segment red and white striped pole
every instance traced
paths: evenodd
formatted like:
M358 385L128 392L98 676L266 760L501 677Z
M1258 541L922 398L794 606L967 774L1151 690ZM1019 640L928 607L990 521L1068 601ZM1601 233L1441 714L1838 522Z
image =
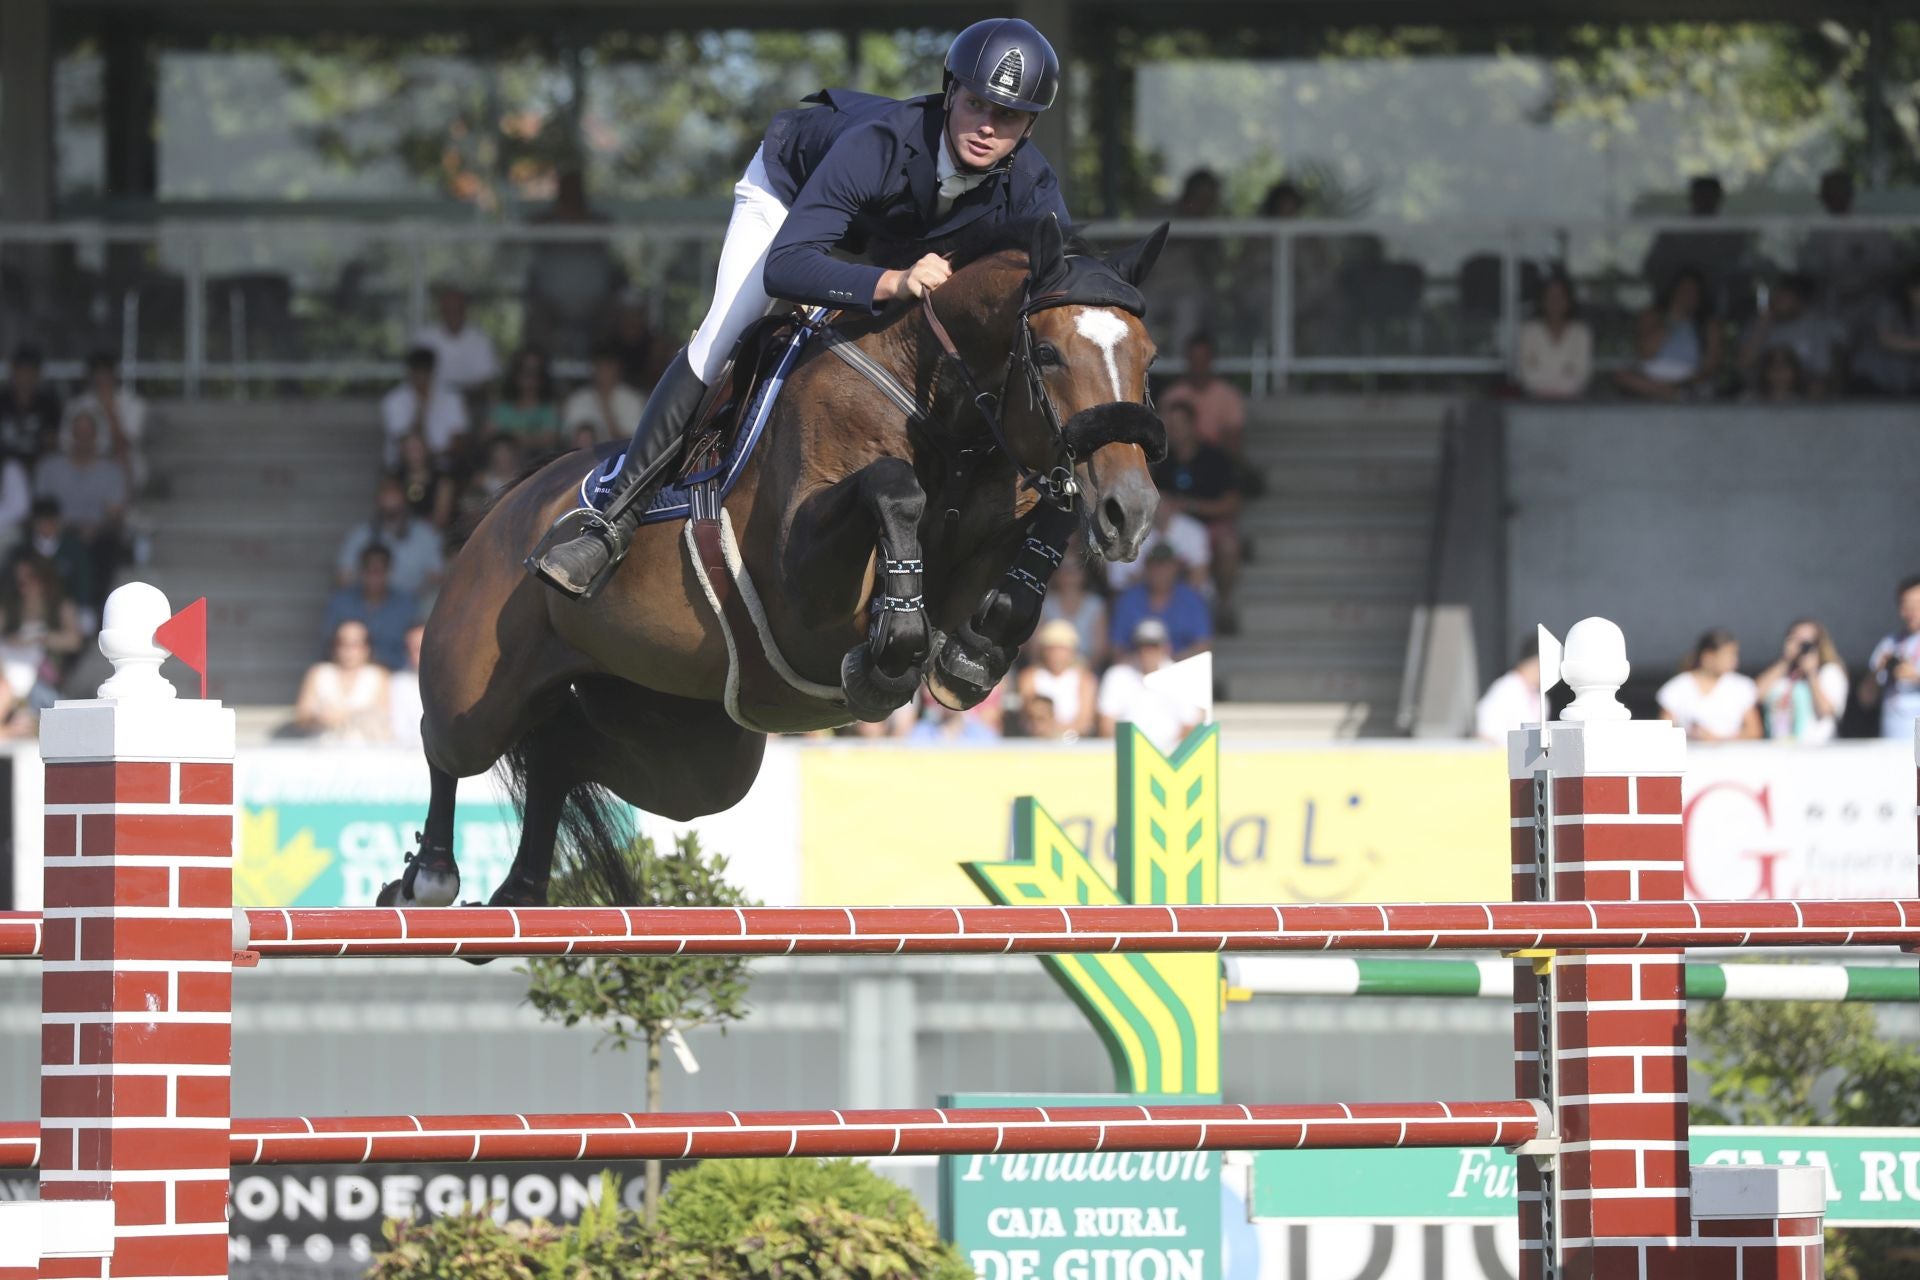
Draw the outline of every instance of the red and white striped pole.
M1825 1183L1818 1169L1689 1168L1687 1039L1683 951L1676 950L1596 951L1520 957L1516 962L1515 1051L1518 1095L1543 1101L1554 1118L1554 1138L1521 1162L1521 1280L1643 1280L1672 1275L1819 1275ZM1604 619L1587 619L1569 631L1561 673L1576 696L1561 722L1514 732L1509 745L1514 900L1627 901L1684 897L1682 783L1687 745L1683 731L1669 722L1633 721L1615 696L1629 673L1621 631Z
M158 670L166 655L152 637L171 612L159 590L138 582L118 588L106 602L99 645L115 669L94 700L60 702L42 717L41 750L45 765L45 874L40 1192L44 1207L41 1277L224 1277L227 1273L231 1034L234 715L214 701L180 699ZM61 1256L60 1205L111 1205L110 1258Z

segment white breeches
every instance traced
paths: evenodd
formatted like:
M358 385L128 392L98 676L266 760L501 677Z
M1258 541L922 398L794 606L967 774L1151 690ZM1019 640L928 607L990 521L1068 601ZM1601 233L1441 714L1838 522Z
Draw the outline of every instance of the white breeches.
M734 207L719 258L712 305L688 346L689 365L702 382L712 386L740 336L753 321L766 314L772 302L763 285L763 271L769 248L787 215L789 209L767 187L768 179L758 149L734 189Z

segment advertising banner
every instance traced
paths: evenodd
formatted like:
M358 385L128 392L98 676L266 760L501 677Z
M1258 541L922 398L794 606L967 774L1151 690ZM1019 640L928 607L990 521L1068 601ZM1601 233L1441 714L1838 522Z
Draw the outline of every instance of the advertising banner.
M1017 1154L943 1157L941 1172L941 1217L944 1235L958 1246L981 1280L1118 1280L1145 1275L1166 1280L1222 1280L1221 1155L1207 1150L1053 1155ZM1092 1096L973 1094L947 1097L943 1107L1173 1105L1218 1102L1212 1095L1096 1095Z
M1354 1220L1375 1223L1513 1222L1518 1202L1517 1158L1497 1148L1415 1150L1258 1152L1253 1155L1251 1214L1256 1221ZM1827 1171L1829 1227L1920 1227L1920 1129L1694 1127L1690 1133L1690 1161L1696 1165L1816 1165Z

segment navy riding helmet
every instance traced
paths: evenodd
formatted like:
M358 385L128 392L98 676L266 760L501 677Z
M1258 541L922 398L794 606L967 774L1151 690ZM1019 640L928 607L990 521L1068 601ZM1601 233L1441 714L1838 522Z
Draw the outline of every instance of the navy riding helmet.
M1034 26L1018 18L998 18L979 21L961 32L950 47L945 62L945 89L956 83L990 101L1015 110L1039 113L1053 106L1058 90L1060 68L1054 49Z

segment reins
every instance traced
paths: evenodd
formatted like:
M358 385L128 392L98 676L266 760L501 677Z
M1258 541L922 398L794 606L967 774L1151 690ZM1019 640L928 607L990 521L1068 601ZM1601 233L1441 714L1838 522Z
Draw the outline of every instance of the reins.
M1019 473L1023 487L1032 489L1046 502L1064 511L1072 510L1080 489L1074 477L1075 452L1067 441L1055 407L1044 386L1034 360L1030 313L1040 305L1056 305L1062 295L1025 296L1019 314L1019 332L1009 355L1002 386L1011 384L1016 364L1024 374L1031 402L1044 413L1054 450L1054 464L1046 473L1032 468L1019 457L1006 436L998 395L982 390L933 304L933 289L921 294L921 311L947 359L957 368L976 410L985 421L997 446Z

